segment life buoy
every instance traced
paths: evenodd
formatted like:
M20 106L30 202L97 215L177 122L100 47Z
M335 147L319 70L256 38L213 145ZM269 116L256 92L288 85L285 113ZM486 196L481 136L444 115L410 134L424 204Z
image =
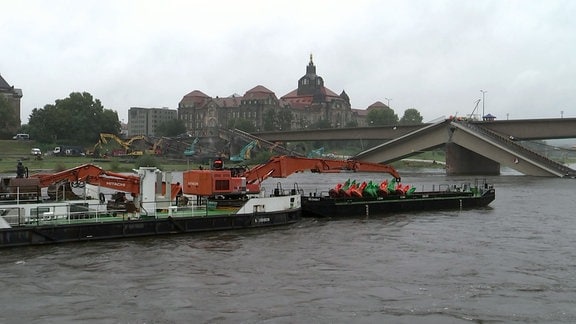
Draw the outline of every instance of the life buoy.
M105 201L105 197L103 193L100 193L99 195L99 199L101 203L104 203Z

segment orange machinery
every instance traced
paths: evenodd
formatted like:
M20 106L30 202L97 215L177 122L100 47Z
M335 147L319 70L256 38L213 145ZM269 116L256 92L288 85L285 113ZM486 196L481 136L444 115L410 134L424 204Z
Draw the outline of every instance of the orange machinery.
M210 170L190 170L183 173L183 193L192 195L209 196L221 195L226 196L239 196L246 193L260 193L260 183L269 177L283 178L297 172L308 170L319 173L333 173L350 171L359 172L373 172L388 173L400 181L400 175L394 168L388 165L350 160L335 160L289 156L277 156L272 158L268 162L247 170L237 168Z
M51 185L65 180L71 183L72 187L78 187L85 183L112 189L119 191L131 193L136 196L140 194L140 177L137 175L129 175L107 171L97 166L90 164L85 164L77 167L52 174L37 174L30 177L39 178L39 187L47 187ZM171 184L171 199L175 199L181 188L179 184ZM162 195L166 192L165 184L163 184Z

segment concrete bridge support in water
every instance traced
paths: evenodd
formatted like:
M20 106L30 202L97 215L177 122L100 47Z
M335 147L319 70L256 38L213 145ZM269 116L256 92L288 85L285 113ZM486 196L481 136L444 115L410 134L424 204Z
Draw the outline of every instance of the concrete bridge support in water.
M485 175L500 175L500 165L499 163L454 143L446 143L445 149L446 157L446 171L447 175L462 175L466 174Z

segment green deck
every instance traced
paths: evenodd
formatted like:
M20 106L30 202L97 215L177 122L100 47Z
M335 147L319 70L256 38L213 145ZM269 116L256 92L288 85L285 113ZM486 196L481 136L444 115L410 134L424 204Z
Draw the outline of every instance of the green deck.
M39 220L23 224L21 226L57 225L70 224L88 224L93 223L116 222L126 221L131 219L139 219L143 220L150 219L166 219L170 216L174 218L193 217L205 217L231 215L235 213L240 208L226 207L207 208L205 206L190 206L174 208L171 212L168 210L157 211L154 215L146 215L142 213L136 218L135 214L122 211L117 211L115 212L109 211L105 213L97 213L94 211L89 211L85 217L74 219L62 218Z

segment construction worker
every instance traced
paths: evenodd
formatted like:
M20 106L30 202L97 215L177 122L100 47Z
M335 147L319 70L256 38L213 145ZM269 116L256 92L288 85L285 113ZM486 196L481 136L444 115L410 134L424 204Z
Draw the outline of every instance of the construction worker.
M26 172L26 168L23 165L21 160L18 160L17 168L16 172L17 174L17 178L24 178Z

